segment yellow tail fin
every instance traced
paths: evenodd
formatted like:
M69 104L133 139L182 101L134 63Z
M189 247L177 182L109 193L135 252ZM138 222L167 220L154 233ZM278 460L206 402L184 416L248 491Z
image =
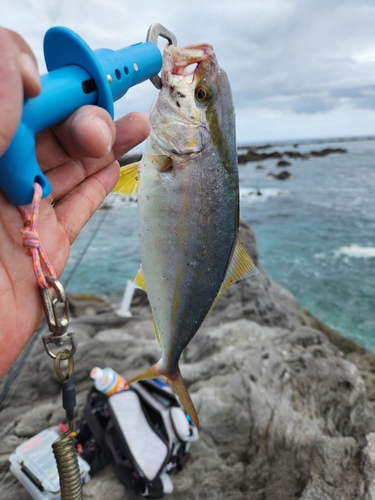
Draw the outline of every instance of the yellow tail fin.
M167 374L160 370L160 361L140 374L132 378L129 382L129 384L137 381L155 377L163 376L166 377L166 380L178 397L187 414L190 416L195 426L199 429L199 419L195 408L188 391L185 385L180 372L179 368L177 368L177 372L173 375Z

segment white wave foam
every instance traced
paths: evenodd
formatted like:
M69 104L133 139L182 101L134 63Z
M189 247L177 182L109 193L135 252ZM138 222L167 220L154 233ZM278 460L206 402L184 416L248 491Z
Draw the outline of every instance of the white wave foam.
M249 201L257 201L261 202L266 201L269 197L280 196L286 192L279 189L273 188L261 189L257 189L250 187L240 187L240 198Z
M354 244L352 244L352 245L344 247L342 247L338 250L335 253L336 256L343 255L356 258L375 258L375 247L362 247L358 245Z

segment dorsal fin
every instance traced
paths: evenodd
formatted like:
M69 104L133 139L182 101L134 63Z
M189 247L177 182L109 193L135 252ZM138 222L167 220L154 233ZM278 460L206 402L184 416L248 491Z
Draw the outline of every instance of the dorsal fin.
M251 258L248 254L244 246L241 241L237 238L234 250L222 285L220 291L222 293L232 284L236 282L254 275L258 274L258 270L254 264Z
M241 241L237 237L234 249L223 282L217 295L211 307L209 313L213 309L220 297L229 286L236 282L257 274L259 272Z
M121 194L131 196L135 196L138 191L139 178L138 176L139 162L121 167L120 172L119 178L113 190L113 192L117 194Z

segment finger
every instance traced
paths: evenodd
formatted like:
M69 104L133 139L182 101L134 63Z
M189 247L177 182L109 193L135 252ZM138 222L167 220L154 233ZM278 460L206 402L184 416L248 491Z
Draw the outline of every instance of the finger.
M12 40L7 30L0 28L0 44L2 57L0 57L0 155L2 155L7 148L17 129L21 117L23 101L23 90L22 79L16 63L18 59L17 49Z
M102 108L95 106L84 106L71 121L69 118L64 124L59 125L57 134L68 154L72 157L87 158L87 164L97 163L90 159L103 158L102 165L105 165L117 159L134 147L142 142L149 134L150 127L148 118L141 113L137 112L130 113L115 122L112 121L108 113Z
M1 49L0 68L0 156L5 152L17 129L22 114L23 102L24 96L32 97L37 95L40 91L41 86L35 58L30 48L24 40L14 32L0 27L0 45Z
M53 168L68 162L71 158L64 149L51 128L38 133L35 137L35 150L38 163L43 171L46 171Z
M72 190L57 203L54 206L57 218L59 222L63 227L71 245L83 227L102 203L107 195L110 193L118 179L118 163L116 161L87 178Z
M55 127L53 132L49 130L41 132L36 138L36 150L38 161L44 171L46 171L68 162L70 158L82 157L97 158L105 157L114 144L114 155L108 157L103 165L107 164L122 155L147 137L149 130L149 123L147 118L140 113L134 112L113 123L108 113L103 109L97 106L86 106L81 108L63 123Z
M104 157L110 150L114 142L116 131L112 120L109 114L103 109L97 106L84 106L76 111L66 120L62 123L57 125L51 129L43 131L36 136L36 151L38 162L44 172L67 162L73 158L80 158L84 157L99 158Z
M150 124L147 118L140 113L134 112L115 122L116 132L116 138L111 152L101 159L81 158L71 159L65 163L55 168L48 170L46 174L52 185L52 189L51 202L55 202L63 197L88 177L104 167L112 163L118 158L143 141L148 136Z
M18 61L23 83L24 94L28 97L35 97L41 92L41 82L36 59L31 49L24 39L17 33L11 30L5 30L8 32L9 36L18 50Z
M54 132L67 153L71 157L82 157L101 158L109 153L115 140L116 132L115 126L110 116L106 110L97 106L83 106L75 112L66 120L62 123L54 127Z
M67 120L51 129L41 132L36 138L36 150L38 161L44 171L48 170L69 161L71 158L82 157L100 158L105 156L110 150L114 142L116 132L114 124L110 116L104 109L97 106L84 106L72 114Z
M112 149L114 157L117 159L121 157L135 147L143 142L148 136L150 132L150 122L146 116L139 112L132 112L121 119L115 122L116 128L116 139Z

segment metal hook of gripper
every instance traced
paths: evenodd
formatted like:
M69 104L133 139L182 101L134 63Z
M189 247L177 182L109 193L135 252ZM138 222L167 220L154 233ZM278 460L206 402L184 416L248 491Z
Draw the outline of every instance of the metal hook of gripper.
M150 41L157 45L157 40L159 36L165 39L169 42L169 45L177 46L177 39L175 35L159 23L153 23L149 28L147 34L146 41ZM162 82L160 77L161 76L157 75L149 79L157 89L162 89Z

